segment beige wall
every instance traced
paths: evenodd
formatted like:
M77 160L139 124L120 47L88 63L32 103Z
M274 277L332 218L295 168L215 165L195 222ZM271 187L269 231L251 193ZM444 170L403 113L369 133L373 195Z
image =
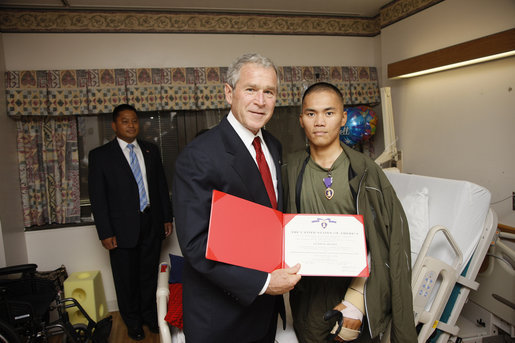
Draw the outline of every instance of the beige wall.
M294 36L237 35L177 34L7 34L3 36L6 70L49 69L110 68L210 66L227 66L237 56L246 52L258 52L271 58L278 65L359 65L372 66L377 65L375 57L375 49L377 38Z
M513 150L515 140L515 57L404 80L384 80L382 84L391 85L396 132L403 155L404 172L470 181L488 188L492 194L492 202L509 197L515 189L515 156ZM515 23L515 0L447 0L382 30L381 37L382 73L385 78L387 64L452 45L512 28ZM499 221L508 225L515 225L515 218L511 198L492 206L499 216Z
M27 252L24 235L24 228L22 222L20 186L19 182L18 165L18 161L16 151L16 126L15 122L7 117L6 112L6 100L5 96L0 96L0 147L2 147L0 169L0 236L0 267L8 265L13 265L27 262ZM5 94L5 68L2 39L2 35L0 33L0 94Z

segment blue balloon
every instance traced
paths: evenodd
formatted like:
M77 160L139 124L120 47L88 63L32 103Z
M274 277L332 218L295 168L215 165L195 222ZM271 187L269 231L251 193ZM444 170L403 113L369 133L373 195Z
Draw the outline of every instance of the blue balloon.
M362 141L366 141L370 139L375 133L376 131L377 120L377 116L376 114L371 107L367 106L357 106L359 107L356 107L360 109L365 120L365 133L363 136Z
M359 108L352 107L346 109L347 113L347 120L345 125L341 127L340 132L340 140L349 146L353 146L360 142L363 138L366 133L366 121Z

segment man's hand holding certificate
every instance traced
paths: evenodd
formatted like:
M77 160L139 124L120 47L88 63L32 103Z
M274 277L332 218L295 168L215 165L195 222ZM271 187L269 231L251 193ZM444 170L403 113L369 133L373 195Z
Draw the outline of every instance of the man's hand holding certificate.
M290 267L300 263L301 267L299 274L313 276L368 276L367 254L362 216L356 215L284 214L279 211L215 190L213 196L209 234L206 254L206 258L239 266L270 272L279 268Z

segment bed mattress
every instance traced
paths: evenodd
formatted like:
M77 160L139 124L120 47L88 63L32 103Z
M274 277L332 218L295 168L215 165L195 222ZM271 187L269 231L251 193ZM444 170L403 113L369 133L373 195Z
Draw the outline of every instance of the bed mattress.
M478 242L481 237L491 198L490 192L485 188L467 181L446 179L417 175L389 172L385 173L395 190L402 204L408 218L412 250L412 264L414 264L418 252L429 229L436 225L445 226L451 233L463 253L463 262L459 268L460 274L471 257ZM451 261L455 258L455 254L443 235L439 233L435 238L429 250L428 255L444 261Z

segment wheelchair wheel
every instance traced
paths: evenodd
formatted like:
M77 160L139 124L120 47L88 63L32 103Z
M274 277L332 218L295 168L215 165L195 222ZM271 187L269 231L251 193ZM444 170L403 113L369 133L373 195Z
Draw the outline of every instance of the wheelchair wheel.
M8 325L1 321L0 322L0 343L22 343L21 339L19 337L16 332L12 329L12 327Z
M72 330L73 339L67 336L66 342L69 343L73 343L75 340L75 343L85 343L90 342L90 333L88 332L87 325L83 324L76 324L72 326L73 332Z

